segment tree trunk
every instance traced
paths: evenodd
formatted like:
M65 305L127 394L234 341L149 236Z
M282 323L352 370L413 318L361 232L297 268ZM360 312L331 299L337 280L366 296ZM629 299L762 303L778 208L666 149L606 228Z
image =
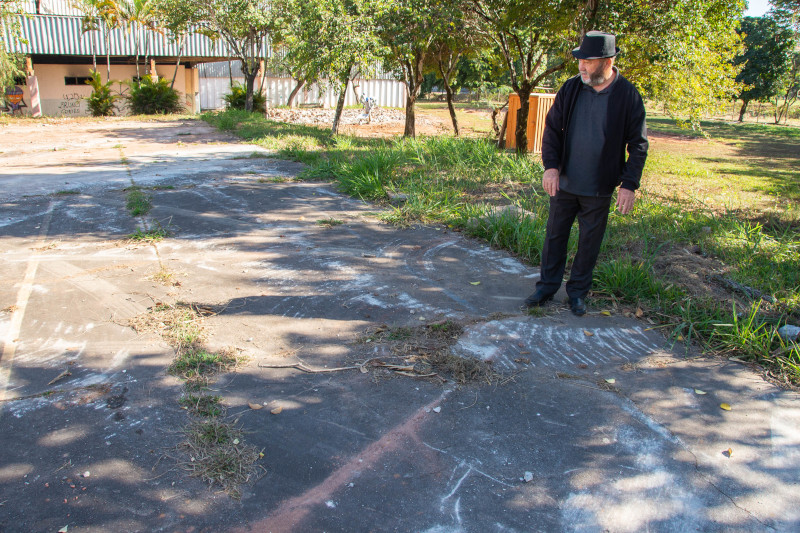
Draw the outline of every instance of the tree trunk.
M250 72L250 69L246 69L244 73L245 77L245 86L246 92L245 107L245 111L252 112L253 110L253 102L254 82L258 72Z
M294 100L296 96L300 90L305 84L305 80L299 79L296 85L290 94L288 98L287 105L290 108L292 108L294 104Z
M743 103L740 109L738 122L743 122L747 107L749 103L749 100L743 99Z
M417 96L411 94L410 90L407 97L405 121L404 136L415 138L415 103Z
M453 90L450 84L449 80L452 75L458 60L460 53L454 55L451 53L448 60L449 68L445 69L441 51L436 61L437 62L445 89L447 102L454 130L454 135L459 137L459 131L458 122L453 103Z
M444 80L446 95L447 102L454 130L454 135L459 137L459 129L458 122L454 107L453 100L453 91L447 80Z
M339 129L340 121L344 106L346 98L346 92L348 84L349 79L347 77L346 80L343 84L337 102L337 104L331 132L335 135L339 133Z
M516 149L518 153L526 153L528 148L527 127L530 103L529 99L532 89L530 83L523 83L517 93L520 99L520 108L517 112L517 121L515 133Z
M175 88L173 87L176 79L179 67L182 54L186 40L186 36L184 35L181 41L181 45L180 45L175 68L172 80L170 86L171 89Z

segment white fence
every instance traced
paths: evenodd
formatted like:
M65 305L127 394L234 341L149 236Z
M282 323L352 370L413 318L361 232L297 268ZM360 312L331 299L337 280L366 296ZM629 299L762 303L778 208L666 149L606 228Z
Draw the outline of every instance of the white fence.
M406 103L406 89L404 83L394 80L380 79L356 80L358 95L365 94L376 99L379 106L384 107L404 108ZM224 104L223 96L230 92L230 77L200 77L200 91L201 109L206 110L223 108ZM290 78L279 78L267 77L263 86L270 106L274 107L286 105L290 94L295 85L295 81ZM309 87L305 87L299 91L295 98L296 104L309 104L320 105L326 108L335 108L339 95L331 88L321 91L316 84ZM345 106L358 105L358 100L351 84L347 87ZM240 84L244 84L244 78L233 77L233 81ZM257 78L256 85L257 91L261 80Z

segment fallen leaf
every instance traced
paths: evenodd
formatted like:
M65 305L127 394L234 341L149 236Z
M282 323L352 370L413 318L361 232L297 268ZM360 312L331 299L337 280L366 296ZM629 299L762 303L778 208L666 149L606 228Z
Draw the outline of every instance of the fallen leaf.
M436 413L440 413L441 412L441 408L442 407L438 406L434 408L433 407L433 411Z
M233 442L234 445L238 445L240 441L239 441L238 437L237 439L234 439Z
M615 378L608 378L604 380L610 384L614 384L615 382Z
M475 286L480 285L481 282L479 281L475 281L477 282L470 282L470 284Z
M611 316L611 312L609 311L601 311L601 313L600 314L604 316Z
M282 406L278 406L270 411L272 413L270 414L276 415L281 413L283 409Z
M640 318L644 316L644 312L641 308L637 308L635 315L638 318Z
M248 402L248 407L249 405L250 409L257 410L259 410L263 408L263 405L256 403L252 403Z
M678 335L676 338L676 341L679 342L683 342L685 340L683 336L682 335Z
M584 334L589 337L594 336L594 333L587 330L584 330Z
M265 456L263 452L259 452L259 458L263 458Z
M727 457L731 457L733 452L731 447L727 451Z
M694 392L699 395L703 395L707 394L706 392L698 389L694 389Z
M725 403L721 403L720 406L720 408L724 410L729 411L731 410L731 406L729 404Z
M368 369L363 365L359 366L360 373L367 373L368 371Z

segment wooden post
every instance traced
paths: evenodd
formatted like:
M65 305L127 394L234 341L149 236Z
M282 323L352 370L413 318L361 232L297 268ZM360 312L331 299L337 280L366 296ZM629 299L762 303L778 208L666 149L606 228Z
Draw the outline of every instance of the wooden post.
M153 82L157 82L159 78L156 69L156 63L154 58L150 58L150 75Z

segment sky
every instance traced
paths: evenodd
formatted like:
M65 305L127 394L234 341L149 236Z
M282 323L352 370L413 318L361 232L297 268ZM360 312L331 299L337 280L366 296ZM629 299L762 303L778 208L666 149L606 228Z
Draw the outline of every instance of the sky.
M762 16L769 10L770 6L768 0L748 0L748 8L745 12L745 15L748 16L758 17Z

